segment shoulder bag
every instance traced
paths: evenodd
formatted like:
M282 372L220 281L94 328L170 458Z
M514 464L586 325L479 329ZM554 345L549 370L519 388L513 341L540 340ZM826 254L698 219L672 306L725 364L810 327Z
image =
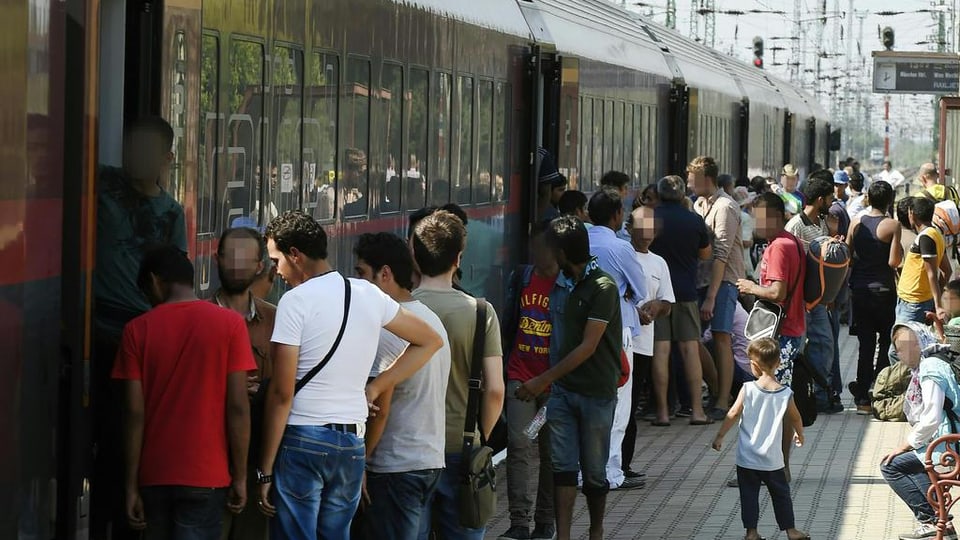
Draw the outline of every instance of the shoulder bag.
M251 400L251 458L257 459L252 463L259 463L259 454L261 450L261 441L264 423L266 398L271 380L267 378L262 381L256 393ZM351 287L349 281L346 277L341 276L344 281L344 303L343 318L339 331L331 348L324 358L298 381L295 382L294 396L304 387L320 372L331 359L338 348L344 334L350 309L351 299Z
M496 511L496 473L493 464L493 450L487 446L475 446L474 442L482 391L482 369L486 331L486 318L487 302L482 298L477 298L476 323L473 344L470 375L468 381L468 398L463 436L461 468L461 478L458 500L460 525L471 529L483 527Z
M800 243L795 241L800 255L800 265L797 278L787 293L786 299L783 305L764 299L757 299L749 313L744 330L744 337L749 341L769 337L775 339L779 338L782 324L788 310L792 296L800 283L800 278L805 260L803 249Z

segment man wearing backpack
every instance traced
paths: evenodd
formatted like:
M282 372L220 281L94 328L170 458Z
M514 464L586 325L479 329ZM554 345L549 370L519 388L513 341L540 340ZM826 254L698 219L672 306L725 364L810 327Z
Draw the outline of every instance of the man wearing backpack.
M925 163L920 168L918 175L918 181L922 184L923 188L918 195L930 199L935 203L947 200L951 200L960 207L960 195L954 187L946 185L940 181L936 166L932 163Z

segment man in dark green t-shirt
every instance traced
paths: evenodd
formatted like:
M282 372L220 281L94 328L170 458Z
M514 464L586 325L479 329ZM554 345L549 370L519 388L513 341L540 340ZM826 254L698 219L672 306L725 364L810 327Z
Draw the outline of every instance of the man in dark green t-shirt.
M606 474L611 432L616 403L622 345L622 329L618 289L614 279L602 271L590 254L588 235L584 223L572 216L563 216L552 221L545 238L565 276L573 284L563 312L560 356L562 360L542 374L529 380L516 391L519 399L531 400L554 384L547 407L555 485L555 499L558 540L569 539L579 471L583 473L583 487L591 517L590 540L600 540L603 535L602 525L608 486ZM581 445L579 441L591 441L590 445Z

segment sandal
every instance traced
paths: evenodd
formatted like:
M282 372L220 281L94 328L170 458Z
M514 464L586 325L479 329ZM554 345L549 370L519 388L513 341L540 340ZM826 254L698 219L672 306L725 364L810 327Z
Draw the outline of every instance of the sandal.
M670 421L665 422L661 422L656 420L651 422L651 425L657 427L670 427L671 425Z
M714 420L713 420L708 417L709 418L707 418L703 420L691 420L688 425L695 426L703 426L710 425L714 424Z

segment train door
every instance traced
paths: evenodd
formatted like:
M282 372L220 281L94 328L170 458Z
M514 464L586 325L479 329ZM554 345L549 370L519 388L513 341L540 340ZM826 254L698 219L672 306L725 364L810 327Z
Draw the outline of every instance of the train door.
M124 259L111 250L128 249L132 254L140 232L158 225L137 221L138 228L125 243L114 237L95 237L112 227L99 225L94 219L105 219L106 211L100 212L98 195L107 191L107 186L125 182L125 175L111 172L111 166L122 169L124 126L140 117L162 116L173 128L172 159L157 181L160 187L180 203L185 210L187 228L192 223L198 113L200 0L102 0L88 3L94 8L94 38L99 45L95 89L88 99L94 102L97 138L91 142L90 190L78 198L88 216L91 233L89 256L92 260L82 305L84 316L73 322L85 328L89 358L83 370L71 370L66 377L69 399L61 414L71 431L64 441L58 521L63 527L60 538L121 538L125 525L121 516L110 513L120 491L115 490L119 479L120 445L118 405L111 397L109 374L115 354L118 331L105 331L121 303L113 302L108 309L104 300L119 289L107 274L111 260L115 266ZM65 204L65 219L75 219ZM65 236L64 253L70 248Z
M687 153L690 118L690 88L682 82L677 81L672 85L669 98L669 135L668 162L670 174L676 174L685 170L687 163Z
M750 113L749 100L745 97L740 103L738 113L736 117L739 124L737 130L738 151L736 155L739 178L749 179L749 139Z
M779 162L786 163L794 163L794 157L792 151L792 149L794 114L789 111L785 111L784 114L783 137L782 146L782 158ZM801 167L804 165L798 163Z
M806 121L806 147L808 150L808 156L807 171L814 171L817 160L817 149L816 145L817 141L817 136L816 132L817 126L815 118L811 117Z

